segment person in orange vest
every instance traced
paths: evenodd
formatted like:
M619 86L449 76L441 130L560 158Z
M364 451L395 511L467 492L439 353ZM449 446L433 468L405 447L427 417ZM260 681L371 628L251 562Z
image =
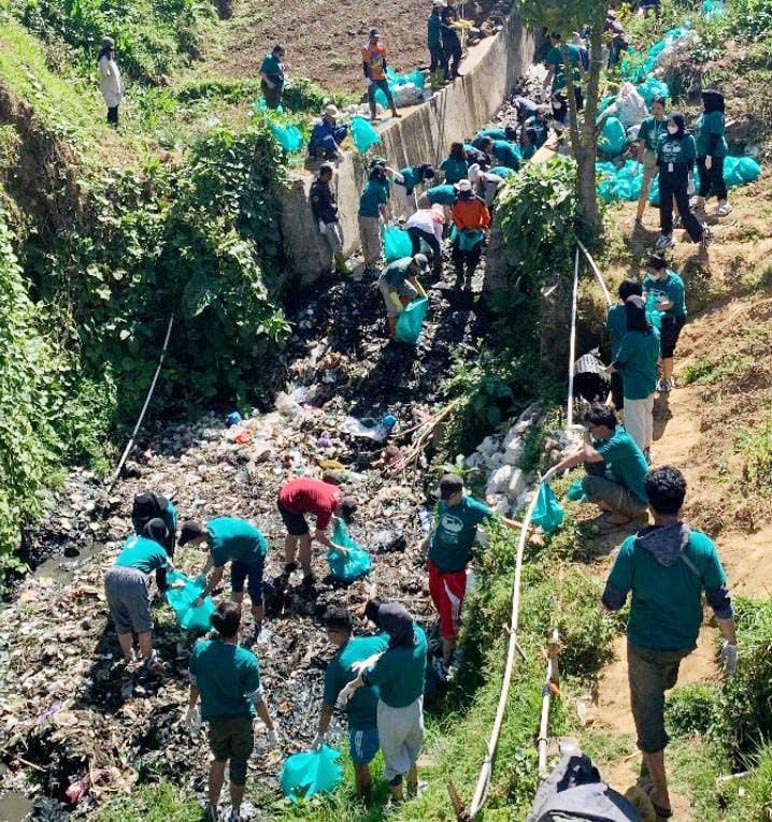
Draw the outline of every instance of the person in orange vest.
M375 96L378 89L382 90L391 108L393 117L400 118L401 116L397 111L393 97L387 81L386 70L387 66L386 55L386 50L380 39L380 35L377 29L370 29L368 42L362 49L363 69L367 86L367 93L372 121L377 120L376 103Z
M452 258L456 274L456 284L460 287L464 288L464 267L466 264L466 282L471 290L472 277L481 258L485 231L490 225L490 212L483 200L476 196L469 180L462 180L455 186L458 196L452 210L454 229L452 236Z

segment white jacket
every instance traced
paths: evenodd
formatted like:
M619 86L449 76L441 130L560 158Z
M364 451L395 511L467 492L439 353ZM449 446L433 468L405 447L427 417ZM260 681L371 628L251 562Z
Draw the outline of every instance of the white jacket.
M116 62L105 55L99 59L100 83L100 90L109 109L118 106L122 99L124 91L120 71Z

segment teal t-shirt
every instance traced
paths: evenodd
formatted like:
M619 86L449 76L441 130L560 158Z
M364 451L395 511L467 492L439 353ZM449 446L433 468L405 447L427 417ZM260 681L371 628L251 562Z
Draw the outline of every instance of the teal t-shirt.
M272 83L283 85L285 78L283 66L280 60L272 53L268 53L263 60L260 71L264 73Z
M654 327L647 333L636 331L628 331L622 338L615 360L615 366L622 376L623 382L623 395L625 399L635 400L647 398L654 393L657 381L657 363L660 353L660 334Z
M593 440L593 447L603 458L606 476L612 481L624 486L638 502L644 505L648 504L644 483L648 467L645 457L639 447L622 426L617 425L613 436L608 440Z
M520 164L520 157L518 148L505 140L495 140L493 143L492 153L501 165L518 171Z
M505 129L497 127L490 127L480 130L475 136L475 142L483 139L487 137L494 141L499 140L507 140L507 135Z
M360 198L359 216L366 218L377 218L380 214L379 207L387 203L388 199L388 193L381 183L371 180L366 183Z
M625 592L632 590L633 594L627 632L630 643L643 649L658 650L686 650L694 648L703 616L702 591L718 588L725 583L726 577L713 542L704 533L692 531L685 554L700 576L679 560L669 567L662 566L649 551L637 544L635 535L628 537L622 545L616 558L608 580L613 587Z
M656 151L660 137L666 133L666 118L658 119L653 116L651 116L644 119L640 126L638 134L638 139L644 142L646 148L652 151Z
M385 651L388 645L388 635L352 638L343 648L339 649L325 671L324 704L330 707L335 707L338 696L345 685L357 678L357 673L351 669L352 663L364 661L375 654ZM356 690L354 694L348 702L346 708L350 728L354 730L365 730L377 727L377 706L379 695L378 686L366 686Z
M396 260L388 265L381 273L380 278L390 285L394 289L401 287L410 275L410 267L413 261L413 257L407 257Z
M664 298L672 302L673 306L664 313L665 316L673 317L677 320L684 320L687 316L687 310L685 302L685 288L683 280L676 272L668 269L668 275L663 281L655 280L647 276L643 283L643 290L648 294L654 294L657 299Z
M522 150L522 157L524 161L530 160L536 152L536 144L529 144L524 146Z
M453 185L447 184L442 184L428 189L426 195L430 204L433 205L438 203L442 205L451 206L456 202L457 194Z
M259 659L250 651L236 644L227 643L220 640L199 640L194 646L189 665L190 674L195 678L195 684L201 695L201 718L206 721L236 716L255 715L255 708L248 695L255 693L260 687Z
M407 167L399 170L399 174L405 179L403 184L407 190L409 195L421 181L421 177L419 169L412 167Z
M430 49L437 49L441 48L442 44L441 34L442 30L442 22L439 14L431 13L428 18L427 35L427 47Z
M627 332L625 307L624 304L614 304L608 310L606 322L606 329L609 336L612 361L616 358L622 339Z
M430 541L428 558L442 572L451 573L463 570L471 558L478 525L492 516L493 512L488 506L469 496L465 496L457 506L450 506L445 501L439 500L437 511L437 524Z
M206 526L209 545L215 567L222 567L230 561L238 561L244 563L254 562L264 557L267 552L267 541L261 532L253 525L244 519L227 517L221 517L209 521Z
M728 146L725 136L725 126L724 113L717 111L704 113L697 120L695 131L697 156L702 157L709 156L720 158L726 157L728 153Z
M660 138L657 148L658 163L661 169L671 165L686 164L691 168L696 158L696 149L694 138L690 135L686 135L679 139L665 132Z
M386 650L367 674L368 684L379 687L381 700L387 705L394 708L401 708L412 704L424 691L425 672L427 655L427 642L425 632L414 622L414 628L417 641L413 646L400 646Z
M554 69L552 88L553 92L561 90L566 87L565 67L564 67L562 51L559 46L554 46L549 49L545 58L545 62L547 66ZM568 44L569 59L573 72L573 80L577 85L581 80L581 75L579 69L581 60L579 47L573 44Z
M115 562L116 566L136 569L148 574L158 569L168 567L168 555L163 546L151 539L131 534L124 542L123 547Z
M466 179L468 174L468 164L466 160L461 160L449 157L441 163L440 168L444 175L445 183L451 186L463 179Z

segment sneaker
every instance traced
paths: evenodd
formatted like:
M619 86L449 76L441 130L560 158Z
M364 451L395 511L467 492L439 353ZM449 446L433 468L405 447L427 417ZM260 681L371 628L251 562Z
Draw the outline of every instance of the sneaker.
M668 383L669 387L669 390L675 390L677 387L675 378L671 378Z
M670 390L670 383L663 379L659 379L657 383L656 389L658 393L668 393Z
M661 251L674 245L675 241L672 234L668 235L660 234L657 238L655 245L657 249Z
M719 217L727 216L732 210L732 206L726 201L720 201L718 207L716 214Z

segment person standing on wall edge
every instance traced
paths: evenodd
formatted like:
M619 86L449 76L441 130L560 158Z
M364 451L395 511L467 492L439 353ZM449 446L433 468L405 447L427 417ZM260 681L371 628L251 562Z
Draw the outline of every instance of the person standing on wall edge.
M98 59L98 64L100 75L100 90L107 106L107 122L115 127L119 126L119 116L118 109L124 94L124 88L119 68L115 60L115 41L110 37L102 37Z
M336 199L331 187L334 171L333 164L324 161L320 166L317 178L311 186L310 195L312 212L317 222L320 234L324 237L332 252L335 271L339 274L345 275L350 273L343 252L343 238Z
M278 108L281 102L285 80L285 69L283 61L286 51L283 45L277 44L270 53L265 56L260 70L261 86L267 108L274 110Z
M432 89L437 90L441 88L446 80L447 68L447 61L443 47L442 36L442 20L441 15L445 5L444 0L433 0L433 7L428 19L427 43L430 54L430 61L429 76Z
M378 88L384 93L392 112L392 116L396 118L402 118L398 112L387 80L386 71L387 66L386 55L386 49L380 41L380 35L377 29L370 29L368 42L362 49L363 69L367 87L367 93L371 115L371 121L377 121L377 113L375 96Z

